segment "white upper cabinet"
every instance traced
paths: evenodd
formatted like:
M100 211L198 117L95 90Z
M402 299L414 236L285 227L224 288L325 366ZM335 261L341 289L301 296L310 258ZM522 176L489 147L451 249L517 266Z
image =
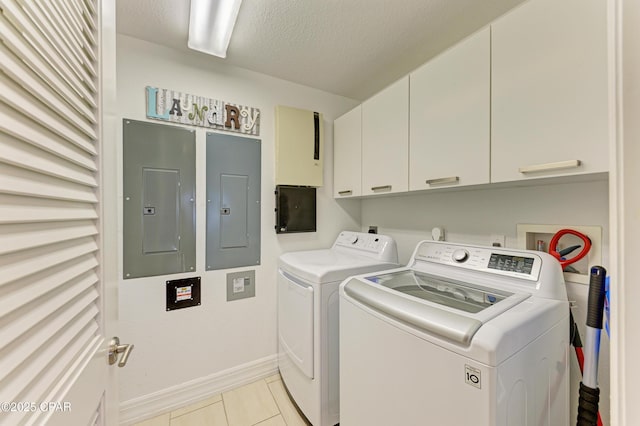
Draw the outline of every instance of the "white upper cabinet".
M333 194L335 198L345 198L362 195L362 106L360 105L334 121L334 173Z
M608 172L608 147L612 132L613 87L611 73L611 18L607 0L528 0L491 24L433 59L406 77L396 82L335 121L334 197L362 196L440 188Z
M602 172L608 170L608 154L610 103L608 64L607 0L532 0L515 9L492 24L492 87L491 182L500 182L543 177Z
M407 76L394 83L362 104L362 195L404 192L408 190L408 147L409 117L409 77Z
M410 127L409 190L416 190L489 183L490 145L490 31L487 27L428 62L410 75Z

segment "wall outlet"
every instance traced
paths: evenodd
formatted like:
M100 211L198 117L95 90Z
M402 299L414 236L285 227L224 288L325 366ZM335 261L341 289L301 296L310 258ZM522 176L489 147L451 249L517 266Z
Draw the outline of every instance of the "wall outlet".
M437 226L437 227L432 228L431 232L432 238L435 241L445 241L445 231L444 227Z
M248 271L244 271L227 274L227 301L231 301L255 296L255 270L250 270Z
M506 239L505 235L495 234L491 234L490 239L490 245L494 247L505 247L506 245Z

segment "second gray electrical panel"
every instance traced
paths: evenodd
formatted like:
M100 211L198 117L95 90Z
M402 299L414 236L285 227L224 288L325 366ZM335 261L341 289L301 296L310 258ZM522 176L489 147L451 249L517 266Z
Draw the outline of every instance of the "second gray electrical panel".
M124 278L132 278L194 271L196 266L195 241L195 132L177 127L124 119L123 124L123 226Z
M206 145L207 171L207 207L206 270L213 270L255 265L260 263L260 229L261 149L261 140L216 133L207 133Z

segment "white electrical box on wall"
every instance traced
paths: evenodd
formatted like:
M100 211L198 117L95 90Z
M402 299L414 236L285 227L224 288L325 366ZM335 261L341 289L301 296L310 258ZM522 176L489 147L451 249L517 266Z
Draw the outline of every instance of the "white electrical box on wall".
M602 263L602 228L598 226L558 225L532 224L517 224L517 244L519 249L537 250L541 244L542 251L549 252L549 244L555 233L563 229L570 229L586 235L591 241L591 249L584 258L575 263L570 265L578 271L577 273L573 272L564 272L565 281L584 284L589 284L589 271L592 266L604 266ZM573 235L567 235L562 237L558 245L558 249L562 249L574 245L581 244L581 240ZM582 248L578 248L573 252L565 256L570 259L579 253Z
M321 113L284 106L276 106L276 185L290 185L319 187L323 185L323 169L324 147L323 117Z

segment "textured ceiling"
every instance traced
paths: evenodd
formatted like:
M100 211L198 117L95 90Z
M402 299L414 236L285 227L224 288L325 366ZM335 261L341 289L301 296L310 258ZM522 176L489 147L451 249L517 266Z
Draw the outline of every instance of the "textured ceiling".
M211 61L219 61L351 98L363 100L414 69L439 52L485 25L524 0L243 0L225 60L211 56ZM117 28L119 33L182 50L188 50L187 41L190 0L117 0Z

